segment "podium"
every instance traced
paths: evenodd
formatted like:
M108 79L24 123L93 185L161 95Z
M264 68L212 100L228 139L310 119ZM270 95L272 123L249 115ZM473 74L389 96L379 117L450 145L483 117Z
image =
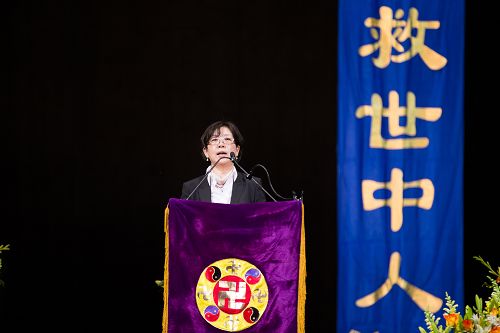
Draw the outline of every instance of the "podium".
M222 204L176 199L170 199L165 212L165 248L163 333L195 332L204 333L223 331L234 332L238 331L257 332L290 333L305 332L306 265L304 221L304 205L300 200L241 204Z

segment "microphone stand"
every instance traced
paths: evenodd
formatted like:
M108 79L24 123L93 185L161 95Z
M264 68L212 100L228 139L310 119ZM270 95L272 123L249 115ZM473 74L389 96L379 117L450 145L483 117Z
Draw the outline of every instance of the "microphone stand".
M206 173L202 179L188 196L186 199L187 200L188 200L208 176L210 173L215 167L222 159L229 159L233 162L232 158L224 156L220 158L214 164L214 165L210 167L210 168ZM232 154L234 154L233 152Z
M250 179L258 185L274 202L278 202L277 201L261 184L253 178L252 177L241 165L237 162L236 157L234 152L231 152L230 155L230 160L244 172L246 178L249 179Z

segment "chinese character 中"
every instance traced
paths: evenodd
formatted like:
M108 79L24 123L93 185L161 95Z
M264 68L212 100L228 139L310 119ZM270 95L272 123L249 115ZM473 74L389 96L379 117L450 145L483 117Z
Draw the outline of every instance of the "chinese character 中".
M434 187L432 181L428 179L422 179L410 182L403 182L403 171L395 167L391 171L391 178L389 182L379 182L372 180L362 180L362 192L363 208L367 211L374 210L386 206L390 207L391 230L395 232L399 231L402 226L403 220L403 207L415 206L424 209L428 210L432 207L434 199ZM422 196L418 198L404 198L404 189L419 188L422 190ZM389 190L391 194L389 198L385 199L377 199L374 195L376 191L381 189Z

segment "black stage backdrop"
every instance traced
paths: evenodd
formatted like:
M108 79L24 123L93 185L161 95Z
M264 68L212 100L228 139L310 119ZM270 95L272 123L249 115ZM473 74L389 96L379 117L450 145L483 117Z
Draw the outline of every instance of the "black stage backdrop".
M2 163L0 244L11 244L11 251L1 253L4 266L0 277L7 283L0 291L0 333L39 331L55 332L161 332L163 292L154 282L163 275L164 246L163 213L169 198L180 196L182 181L202 174L206 165L200 157L198 139L205 126L218 119L234 120L240 127L247 141L241 163L246 169L259 162L268 168L274 188L283 196L290 196L292 190L304 190L307 246L307 282L306 327L309 332L332 332L335 323L336 275L336 147L337 3L333 1L138 1L11 1L2 5L2 23L6 23L7 36L3 40L2 76L8 85L2 90ZM492 230L498 225L497 210L498 168L494 160L498 130L495 122L498 66L491 46L495 41L494 13L485 2L467 3L465 126L465 266L467 304L472 304L474 293L483 291L486 270L471 257L478 254L498 266L498 239Z

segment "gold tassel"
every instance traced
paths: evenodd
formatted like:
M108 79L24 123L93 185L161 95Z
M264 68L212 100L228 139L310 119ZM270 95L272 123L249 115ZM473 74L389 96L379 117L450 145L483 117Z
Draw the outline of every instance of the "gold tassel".
M162 325L163 329L162 332L167 333L168 327L168 300L169 278L169 238L168 223L169 209L167 204L167 208L165 210L164 226L165 236L165 252L164 275L164 280L163 287L164 291L163 298L164 298L163 317Z
M304 213L304 206L302 202L302 219L300 244L299 267L298 295L297 318L297 333L305 333L305 312L306 290L306 265L305 242L305 236Z

